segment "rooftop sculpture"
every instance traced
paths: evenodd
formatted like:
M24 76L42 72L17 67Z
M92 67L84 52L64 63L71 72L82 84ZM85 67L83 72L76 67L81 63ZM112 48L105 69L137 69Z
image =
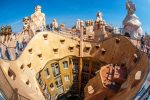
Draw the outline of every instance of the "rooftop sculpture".
M104 19L102 17L102 13L100 12L98 12L96 16L96 19L94 27L96 28L94 29L99 31L97 32L99 33L95 34L95 40L97 41L101 41L105 39L103 38L107 38L109 34L108 35L108 31L107 33L105 27L106 29L106 23Z
M96 21L99 22L97 21L102 21L103 20L102 16L103 16L101 12L98 12L97 14Z
M51 22L52 30L52 31L57 30L58 30L58 24L56 19L54 17L52 24Z
M141 27L141 23L135 13L136 11L136 7L134 3L132 1L128 0L127 0L126 4L127 14L124 20L123 19L124 33L126 34L130 34L130 37L133 39L140 39L143 33L143 31Z
M0 44L1 49L0 47L1 51L1 54L3 58L4 59L10 59L14 60L16 57L16 55L13 49L12 48L16 46L16 39L14 38L16 38L14 34L13 35L11 26L3 26L2 28L1 26L0 40L0 41L2 44L1 46ZM7 58L6 53L7 50L7 53L10 53L10 57L8 58ZM6 48L9 47L11 48Z
M41 31L45 30L46 26L45 14L41 12L41 9L42 7L38 5L38 6L35 7L35 13L31 15L31 21L30 26L34 34L35 34L36 31Z

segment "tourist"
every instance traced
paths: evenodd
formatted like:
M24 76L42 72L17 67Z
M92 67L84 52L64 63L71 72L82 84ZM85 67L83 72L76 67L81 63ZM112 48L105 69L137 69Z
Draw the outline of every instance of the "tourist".
M144 39L144 35L142 35L141 40L141 49L144 50L145 43Z
M52 31L58 31L58 24L55 18L54 17L52 24Z
M50 31L50 26L49 23L46 27L47 31Z

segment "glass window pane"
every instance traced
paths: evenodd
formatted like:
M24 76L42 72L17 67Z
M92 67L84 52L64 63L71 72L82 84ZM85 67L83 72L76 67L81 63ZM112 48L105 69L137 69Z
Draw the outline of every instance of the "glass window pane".
M65 61L63 63L63 68L68 68L68 63L69 62Z

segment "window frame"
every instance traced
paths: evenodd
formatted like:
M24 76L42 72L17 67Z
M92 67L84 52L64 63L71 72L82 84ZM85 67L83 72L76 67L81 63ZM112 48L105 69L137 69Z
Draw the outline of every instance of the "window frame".
M68 61L63 61L63 67L64 69L68 69L69 66ZM67 68L66 66L67 64Z
M49 68L46 68L45 71L46 78L49 79L50 77L50 73Z

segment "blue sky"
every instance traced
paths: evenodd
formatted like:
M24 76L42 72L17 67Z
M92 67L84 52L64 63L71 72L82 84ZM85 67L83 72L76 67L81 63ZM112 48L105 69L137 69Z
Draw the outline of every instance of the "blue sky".
M19 31L22 29L22 18L26 16L30 16L33 12L34 14L34 7L37 5L41 5L42 7L42 13L43 11L46 15L46 21L48 25L52 20L54 18L56 18L59 23L63 23L67 25L66 26L70 27L74 25L77 18L78 19L79 18L83 20L91 19L95 20L96 14L99 10L100 11L103 13L103 17L107 23L110 23L115 26L119 27L122 25L122 21L124 18L126 14L126 10L125 5L126 0L0 0L0 26L5 25L12 25L13 29L14 32ZM137 10L136 13L142 23L142 27L144 31L146 31L150 33L150 0L132 0L136 5Z

